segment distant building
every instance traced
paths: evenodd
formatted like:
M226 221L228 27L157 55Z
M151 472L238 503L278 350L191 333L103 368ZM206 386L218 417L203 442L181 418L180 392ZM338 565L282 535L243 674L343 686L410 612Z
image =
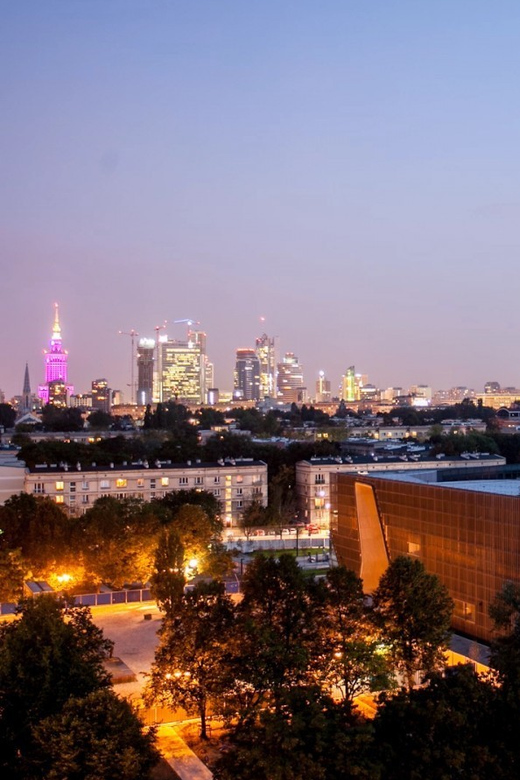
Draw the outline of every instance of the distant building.
M236 350L236 358L234 374L234 398L248 401L253 400L259 400L261 396L260 362L254 349L241 348Z
M39 386L38 395L43 404L50 403L59 406L67 406L69 396L73 394L74 390L73 386L68 383L68 353L63 348L62 343L61 328L59 320L58 304L55 304L55 315L50 343L50 349L45 352L45 382Z
M155 348L155 340L147 338L141 338L138 343L137 362L137 405L146 405L152 403L154 386L154 376L155 362L154 358Z
M161 364L162 375L161 380L161 397L164 402L171 400L199 404L205 402L205 381L204 370L205 366L204 355L201 349L201 343L195 340L190 339L186 341L168 340L161 344L162 359Z
M265 334L256 339L255 347L256 355L259 361L260 389L260 398L269 397L274 397L277 385L276 382L276 368L277 364L276 355L276 339Z
M288 352L283 358L281 363L278 364L277 389L277 396L279 401L284 404L299 403L305 402L306 398L307 389L304 384L303 369L294 353Z
M331 382L327 379L326 379L324 371L320 371L316 383L316 388L315 399L316 403L329 403L331 399Z
M111 390L108 386L107 380L103 378L92 381L92 408L95 410L101 411L109 414L111 409Z

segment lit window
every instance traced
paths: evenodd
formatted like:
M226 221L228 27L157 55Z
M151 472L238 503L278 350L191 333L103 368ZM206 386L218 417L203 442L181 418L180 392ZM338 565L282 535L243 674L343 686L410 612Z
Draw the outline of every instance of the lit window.
M143 488L144 486L144 479L142 478L138 478L137 481L137 487L139 488Z
M116 481L116 487L119 488L123 488L127 487L127 479L123 478L118 478Z
M167 487L169 484L169 478L167 477L162 477L161 480L161 484L163 487Z
M236 482L238 483L242 483L243 481L243 477L242 475L238 475L236 478Z
M64 503L64 499L63 495L57 495L55 498L57 504L62 504Z
M63 491L64 489L64 485L63 481L56 481L56 490L59 491Z

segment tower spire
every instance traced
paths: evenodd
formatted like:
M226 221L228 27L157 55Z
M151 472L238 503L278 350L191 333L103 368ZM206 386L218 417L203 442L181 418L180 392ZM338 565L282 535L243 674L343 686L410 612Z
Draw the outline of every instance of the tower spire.
M52 336L53 340L61 339L61 328L59 320L59 314L58 303L55 303L55 315L53 327L53 334Z
M31 391L29 375L28 363L26 363L25 369L23 386L22 395L22 414L24 414L31 411L32 404L31 401Z

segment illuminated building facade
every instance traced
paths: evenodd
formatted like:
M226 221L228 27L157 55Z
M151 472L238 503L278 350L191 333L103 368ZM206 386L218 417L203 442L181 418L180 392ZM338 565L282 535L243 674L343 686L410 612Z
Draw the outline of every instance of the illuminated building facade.
M163 401L173 400L182 402L199 404L205 402L206 398L205 363L205 356L201 349L201 342L189 338L188 341L167 340L161 344L161 396Z
M203 463L196 461L181 464L164 461L152 463L138 462L116 467L96 466L40 466L15 472L4 472L12 484L19 485L22 477L24 491L39 496L47 496L72 514L82 514L101 496L112 496L119 499L134 497L147 501L164 496L171 491L196 489L211 492L220 503L223 523L228 527L237 525L245 508L254 501L267 506L267 465L262 460L226 458L214 463ZM0 468L0 488L3 473ZM17 479L15 484L13 474Z
M256 355L259 361L260 389L260 398L270 397L274 397L276 389L276 341L274 337L269 337L265 332L262 336L256 339L255 346Z
M278 392L278 399L284 404L301 403L306 400L306 387L304 386L303 369L294 353L286 353L281 363L278 364L277 388Z
M356 572L363 580L365 593L373 591L389 562L399 555L406 555L420 559L429 573L437 575L447 588L454 602L453 630L487 643L493 636L493 628L489 613L489 605L507 580L520 584L520 498L517 479L489 479L449 481L442 469L421 474L352 475L342 473L331 475L333 515L331 523L331 532L338 561Z
M106 379L102 378L93 381L91 386L92 404L92 408L95 410L101 411L109 414L111 410L111 390L108 386L108 383Z
M254 349L237 349L234 376L234 398L245 400L259 400L261 396L260 367L260 362Z
M326 379L324 371L320 371L316 383L316 388L315 401L318 403L326 403L330 402L331 398L331 385L330 381Z
M39 386L38 395L43 404L51 403L55 405L66 406L68 402L68 398L74 391L73 386L68 384L68 354L63 348L62 343L61 328L59 320L58 304L55 304L55 315L50 343L50 349L45 352L45 383Z

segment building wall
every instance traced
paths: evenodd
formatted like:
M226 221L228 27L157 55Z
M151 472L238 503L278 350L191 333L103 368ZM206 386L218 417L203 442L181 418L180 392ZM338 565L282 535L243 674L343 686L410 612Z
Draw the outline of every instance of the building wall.
M136 497L147 501L162 497L172 491L196 489L211 492L221 503L223 521L227 525L237 525L244 509L254 500L267 506L267 466L264 462L243 460L224 461L220 464L174 464L163 462L160 467L147 468L142 464L134 464L126 467L108 468L103 467L87 469L50 467L36 467L26 474L23 488L26 492L49 497L74 514L83 514L99 497L108 495L118 498Z
M400 554L421 558L429 572L436 575L447 587L456 605L452 625L455 630L488 642L492 636L492 624L488 615L489 605L506 580L520 581L520 496L502 495L445 487L441 484L413 483L390 478L339 474L333 477L332 499L334 510L331 531L338 560L359 574L365 569L362 550L364 530L369 525L364 518L367 502L360 506L358 486L364 485L363 494L370 490L373 496L371 522L376 511L380 534L374 545L383 543L390 561ZM377 549L369 544L367 549L374 562L367 576L372 582L377 581L385 566Z
M296 464L296 499L300 516L303 521L316 524L329 529L331 516L331 475L339 472L345 473L397 471L433 470L442 466L443 469L461 469L468 470L484 466L502 466L506 463L503 457L497 456L484 459L453 459L447 458L421 461L396 459L389 462L371 459L364 462L357 461L349 463L346 459L339 458L335 460L317 458L306 461L301 461Z

